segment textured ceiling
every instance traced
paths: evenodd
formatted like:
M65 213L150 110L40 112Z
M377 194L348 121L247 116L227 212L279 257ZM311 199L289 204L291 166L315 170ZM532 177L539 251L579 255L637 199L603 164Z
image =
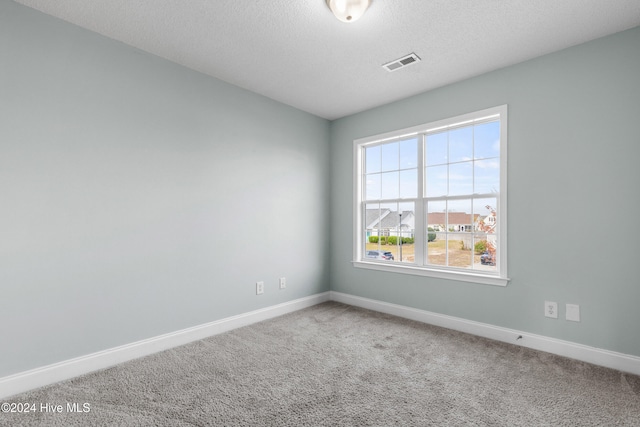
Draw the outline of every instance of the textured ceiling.
M373 0L370 8L359 21L347 25L334 18L323 0L16 0L20 3L188 67L327 119L335 119L496 69L640 25L640 0ZM423 59L420 63L389 73L381 65L413 52Z

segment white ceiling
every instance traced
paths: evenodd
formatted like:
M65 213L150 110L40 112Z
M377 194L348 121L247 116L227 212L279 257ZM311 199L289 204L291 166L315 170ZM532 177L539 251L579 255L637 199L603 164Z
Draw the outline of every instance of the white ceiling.
M347 25L334 18L323 0L15 0L20 3L201 72L327 119L335 119L610 34L640 25L640 0L373 0L370 8L359 21ZM391 73L380 66L412 52L422 58L421 62Z

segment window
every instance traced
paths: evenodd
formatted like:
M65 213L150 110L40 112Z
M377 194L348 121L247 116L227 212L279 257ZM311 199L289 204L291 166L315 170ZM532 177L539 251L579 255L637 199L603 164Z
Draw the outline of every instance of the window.
M357 267L506 286L507 282L506 217L507 106L504 105L453 118L354 141L355 176L354 263Z

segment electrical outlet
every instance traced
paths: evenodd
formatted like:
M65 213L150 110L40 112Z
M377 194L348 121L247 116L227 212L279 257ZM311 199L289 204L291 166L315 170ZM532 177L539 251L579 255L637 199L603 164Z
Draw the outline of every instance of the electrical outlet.
M566 304L566 320L571 321L580 322L580 306L575 304Z
M286 279L285 277L281 277L279 280L279 288L281 289L285 289L286 287Z
M556 302L546 301L545 302L545 316L551 318L558 318L558 307Z
M257 282L256 283L256 294L259 295L264 293L264 283L263 281L259 281Z

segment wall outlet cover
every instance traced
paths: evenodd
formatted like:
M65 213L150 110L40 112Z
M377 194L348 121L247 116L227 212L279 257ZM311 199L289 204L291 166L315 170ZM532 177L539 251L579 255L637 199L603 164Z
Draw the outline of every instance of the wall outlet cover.
M544 313L546 317L558 319L558 307L556 302L546 301L545 302L545 309Z

